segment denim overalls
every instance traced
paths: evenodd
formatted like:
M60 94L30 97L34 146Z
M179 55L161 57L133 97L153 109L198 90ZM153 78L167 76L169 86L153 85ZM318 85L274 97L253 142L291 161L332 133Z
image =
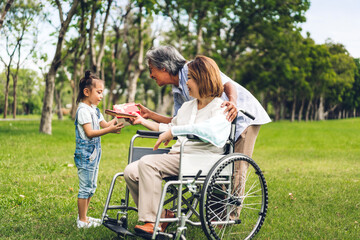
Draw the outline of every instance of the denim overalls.
M75 120L76 146L74 157L75 163L78 169L79 185L79 189L78 198L86 199L92 197L95 192L97 185L97 179L99 167L101 156L101 137L95 137L90 140L85 140L81 138L77 127L78 123L78 110L85 107L78 107ZM98 108L96 108L96 114L91 112L92 124L93 130L99 130L100 128L99 124L100 112Z

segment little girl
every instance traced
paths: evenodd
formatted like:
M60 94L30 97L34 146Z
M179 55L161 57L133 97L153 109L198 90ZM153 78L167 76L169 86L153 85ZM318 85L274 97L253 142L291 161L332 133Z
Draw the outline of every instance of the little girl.
M74 156L74 160L78 170L79 183L78 204L78 209L77 228L83 228L96 227L101 225L101 220L89 217L87 217L87 212L91 198L95 192L97 185L97 179L101 154L101 147L100 136L109 133L119 133L123 125L122 123L116 124L116 118L108 122L105 121L97 106L103 98L104 82L89 71L85 71L85 77L80 80L77 101L79 104L76 114L75 120L76 148Z

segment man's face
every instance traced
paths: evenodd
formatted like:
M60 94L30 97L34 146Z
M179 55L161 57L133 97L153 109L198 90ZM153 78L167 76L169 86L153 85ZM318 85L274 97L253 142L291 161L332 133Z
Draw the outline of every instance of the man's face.
M159 69L154 66L150 63L149 64L150 77L155 80L158 86L163 86L171 83L171 81L170 74L164 69Z

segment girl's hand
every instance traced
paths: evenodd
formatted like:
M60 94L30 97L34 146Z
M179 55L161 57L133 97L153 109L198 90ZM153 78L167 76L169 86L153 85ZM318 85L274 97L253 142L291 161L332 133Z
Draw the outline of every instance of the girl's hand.
M152 111L145 107L141 104L136 104L136 106L140 109L140 113L142 117L146 119L150 118L150 113L151 115Z
M124 125L122 122L118 123L114 122L114 124L112 124L108 127L109 131L109 133L120 133L121 129L125 126Z
M171 129L170 129L165 132L159 135L159 137L156 143L155 144L153 149L154 151L158 149L161 143L163 142L166 147L173 138L173 136L171 132Z

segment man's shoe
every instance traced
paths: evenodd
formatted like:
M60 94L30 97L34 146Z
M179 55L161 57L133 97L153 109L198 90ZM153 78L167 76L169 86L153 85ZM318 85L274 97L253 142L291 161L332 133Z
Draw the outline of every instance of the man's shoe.
M173 218L175 217L175 213L170 210L166 209L165 210L165 218ZM163 233L166 229L171 223L169 222L164 222L162 223L161 224L161 230Z
M153 234L154 227L154 223L149 223L149 222L142 225L136 225L134 228L135 232L141 233L144 234L144 233L147 234Z

